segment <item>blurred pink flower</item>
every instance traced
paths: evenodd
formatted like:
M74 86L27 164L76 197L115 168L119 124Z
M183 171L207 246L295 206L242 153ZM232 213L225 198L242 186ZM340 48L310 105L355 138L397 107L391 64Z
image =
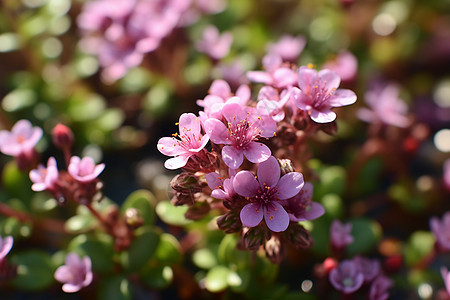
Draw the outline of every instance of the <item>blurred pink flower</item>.
M313 189L313 185L309 182L305 182L303 187L298 194L291 198L284 201L284 206L289 214L290 220L294 222L298 222L308 220L312 220L316 219L321 216L326 212L324 208L321 204L312 201Z
M295 71L288 67L283 65L282 58L277 54L267 54L263 59L263 67L266 71L251 71L247 72L247 77L250 81L259 83L263 83L271 86L278 89L288 88L294 86L297 81L297 75Z
M340 77L343 82L349 82L353 81L356 77L358 70L358 62L355 56L351 52L347 51L341 51L334 59L326 62L322 67L324 69L329 69L336 72Z
M8 236L4 237L0 236L0 261L2 261L7 255L10 251L13 245L14 240L12 236Z
M446 252L450 251L450 211L447 211L443 216L441 221L436 217L432 217L430 220L430 226L433 233L435 235L437 244L442 251Z
M405 102L399 98L398 99L400 88L394 84L390 84L380 88L377 87L366 92L365 96L365 100L369 107L369 109L365 108L360 108L357 113L358 117L362 120L370 123L379 122L385 124L403 128L408 126L410 122L406 115L408 108Z
M444 185L450 192L450 159L448 159L444 162L443 167L443 179Z
M60 282L63 283L62 290L67 293L73 293L78 291L82 288L87 286L91 283L93 278L93 274L91 268L91 259L88 257L81 258L75 253L69 253L66 257L65 261L65 265L58 267L54 275L55 279Z
M351 234L352 228L352 224L350 223L343 224L338 220L337 219L332 222L330 229L330 242L331 246L337 249L341 249L352 243L353 243L354 239L352 235Z
M97 178L100 173L104 170L106 164L95 165L94 160L90 157L84 157L81 159L77 156L71 156L70 163L68 167L68 171L71 176L75 179L80 182L88 182L92 181Z
M393 282L387 277L383 275L380 275L372 282L369 293L369 299L372 300L385 300L389 298L389 296L388 289L393 286Z
M347 89L338 89L340 82L340 77L333 71L325 69L318 72L315 70L305 66L299 67L298 76L298 83L300 90L295 88L294 100L298 108L308 113L313 121L320 123L328 123L334 121L336 118L336 114L330 110L333 107L337 107L349 105L355 103L357 98L356 94L352 91Z
M179 135L174 133L173 137L164 137L159 140L157 146L158 150L163 154L169 156L175 156L167 160L164 165L168 169L177 169L185 166L191 156L195 155L205 147L209 140L209 135L201 135L201 123L200 118L191 113L185 113L180 116L179 123ZM175 139L178 135L180 139Z
M12 127L11 131L3 130L0 131L0 152L5 154L17 157L21 155L27 155L32 152L35 146L38 142L42 136L43 132L41 128L37 127L32 127L32 124L27 120L20 120Z
M275 54L281 57L283 61L294 62L296 61L303 50L306 44L306 38L300 35L296 36L287 35L283 35L276 43L269 43L267 47L268 54Z
M359 256L357 256L353 258L353 260L357 265L358 269L363 273L365 283L371 283L379 274L380 276L381 269L381 265L379 260L375 259L370 259L365 257Z
M43 165L39 165L37 169L31 170L29 174L30 179L33 183L31 189L34 191L41 191L45 190L54 191L56 187L56 184L58 180L58 172L56 160L54 157L49 157L47 164L47 169Z
M209 25L211 26L206 27L203 33L202 39L196 42L196 46L197 50L201 52L206 54L215 60L219 60L227 56L230 50L233 41L233 37L230 32L225 32L220 34L218 30L215 26Z
M362 272L358 268L356 263L352 260L344 260L335 268L330 271L329 275L329 279L334 288L340 291L345 294L349 294L353 293L359 289L363 285L364 281L364 276Z

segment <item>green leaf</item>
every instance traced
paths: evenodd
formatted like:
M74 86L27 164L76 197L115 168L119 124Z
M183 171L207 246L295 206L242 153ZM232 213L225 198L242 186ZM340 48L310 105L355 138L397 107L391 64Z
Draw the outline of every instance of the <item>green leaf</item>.
M409 266L413 266L419 262L433 250L435 239L434 235L430 232L426 231L416 231L411 235L407 244L404 249L405 262Z
M211 249L207 248L202 248L195 251L192 256L192 260L193 262L197 267L205 269L209 269L216 265L217 265L217 259L215 255Z
M205 286L208 291L213 292L219 292L225 290L228 286L228 279L231 271L226 267L224 266L218 265L209 270L205 278Z
M68 252L75 252L82 256L90 256L92 263L92 268L94 272L101 272L108 273L113 271L114 264L113 261L114 252L113 247L113 241L111 237L105 234L89 235L85 234L81 234L76 237L69 243L68 248Z
M172 282L173 278L173 269L169 266L153 266L148 268L141 274L141 278L142 282L151 288L157 289L161 289L166 287Z
M238 239L237 235L229 234L224 236L218 247L218 258L221 263L226 264L234 264L240 268L244 268L248 266L250 259L251 255L249 251L244 251L237 249L237 243Z
M35 103L37 99L36 92L30 89L16 89L11 92L4 97L2 103L2 107L5 111L10 112L14 112L31 106Z
M156 208L156 212L159 217L166 223L172 225L181 226L186 225L193 222L190 220L186 219L184 215L189 208L186 206L175 206L169 201L162 201L157 204Z
M150 191L141 189L133 192L126 199L122 205L121 210L123 215L128 208L134 208L138 210L142 218L145 225L153 225L155 221L155 213L156 199L154 195Z
M128 300L132 299L132 291L131 286L129 282L125 277L121 276L116 276L114 277L110 277L106 278L102 281L99 293L100 293L98 299L119 300Z
M98 223L96 219L92 215L84 214L79 214L81 215L76 215L68 219L65 224L65 229L70 233L78 234L79 233L84 233L94 228L97 224Z
M160 237L160 241L156 250L155 258L158 262L168 264L176 264L182 261L181 247L177 239L172 235L167 233L163 233Z
M350 256L370 251L374 247L375 247L382 234L382 230L380 225L377 222L367 218L358 218L350 221L352 224L352 230L351 234L354 238L354 242L347 246L347 251Z
M136 237L132 242L128 250L121 253L121 262L125 269L131 271L135 271L141 269L148 262L155 252L157 248L159 241L160 237L160 233L154 229L149 227L140 227L136 232Z
M31 291L42 290L49 287L54 281L53 276L55 268L52 264L50 256L45 252L37 250L32 250L16 254L11 257L11 262L17 265L17 276L12 280L12 284L17 288L21 290L27 290Z
M32 193L31 188L31 183L29 179L27 174L19 170L15 161L10 161L4 166L2 179L3 187L8 194L15 197L22 199L22 200L29 199Z

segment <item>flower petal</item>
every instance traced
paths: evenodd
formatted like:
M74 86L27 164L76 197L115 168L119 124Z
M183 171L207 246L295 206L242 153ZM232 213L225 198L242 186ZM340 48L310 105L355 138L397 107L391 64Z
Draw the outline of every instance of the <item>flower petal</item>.
M315 81L318 81L319 77L318 79L317 71L313 69L309 68L305 66L303 66L299 68L298 75L298 85L302 91L303 91L308 94Z
M276 158L272 156L270 156L267 160L259 164L257 172L258 180L260 184L261 187L264 187L264 185L271 187L275 187L280 179L280 167L278 162Z
M282 205L274 201L270 202L272 203L266 205L264 211L264 219L267 225L271 231L276 232L281 232L286 230L289 224L289 215L285 210Z
M277 187L277 193L278 199L283 200L291 198L298 194L304 184L303 176L301 173L295 172L290 172L281 177L276 187Z
M250 162L255 163L260 163L265 161L271 156L271 152L269 148L264 144L256 142L251 142L243 152L245 156Z
M185 150L180 146L181 142L173 137L162 137L164 138L160 138L157 145L157 149L163 154L167 156L171 156L180 155L180 154L185 152Z
M180 116L179 121L179 131L180 135L187 135L191 136L194 135L198 138L200 134L201 127L201 123L199 118L195 115L191 113L184 113Z
M259 203L249 203L243 207L240 213L240 218L243 225L249 227L254 227L256 226L262 221L263 217L263 209Z
M169 159L165 161L164 165L167 169L174 170L185 166L190 156L181 155L173 158Z
M313 109L310 113L311 113L310 116L312 120L318 123L328 123L334 121L336 118L336 114L330 110L326 110L318 111Z
M338 88L340 84L340 79L339 75L335 72L331 70L327 69L324 69L318 72L318 77L319 75L322 84L328 91L333 90Z
M216 144L230 144L228 130L227 132L227 127L220 121L214 118L208 118L204 123L205 130L211 141Z
M233 186L236 193L244 197L253 197L257 192L260 186L254 175L251 172L247 171L241 171L237 173L233 179Z
M338 107L352 104L356 102L357 98L356 94L352 91L348 89L337 89L334 93L332 97L329 99L331 106L336 107Z
M242 151L235 148L231 146L224 146L222 150L222 158L224 162L229 168L236 169L242 164L243 160L243 155Z
M262 71L250 71L246 73L248 79L253 82L262 83L270 85L273 82L272 77L269 73Z

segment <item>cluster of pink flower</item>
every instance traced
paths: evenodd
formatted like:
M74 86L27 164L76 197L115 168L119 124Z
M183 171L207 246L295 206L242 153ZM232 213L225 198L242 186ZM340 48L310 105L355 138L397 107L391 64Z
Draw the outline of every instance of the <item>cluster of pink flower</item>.
M199 18L200 14L214 14L223 10L226 3L222 0L207 1L203 0L158 0L154 1L142 0L96 0L85 4L81 13L78 18L78 25L82 32L81 48L86 52L97 56L100 64L104 69L102 76L104 81L112 82L124 76L127 70L140 64L145 54L158 48L163 39L171 33L175 28L190 24Z
M324 208L312 200L312 184L304 181L303 174L309 171L306 164L309 153L306 144L306 138L320 130L332 134L335 130L336 115L331 108L353 104L356 100L355 92L347 89L339 89L340 77L336 72L328 69L317 71L310 66L298 67L288 61L293 59L293 53L284 53L282 48L271 45L268 53L263 60L264 71L251 71L246 74L251 81L264 84L259 91L256 102L251 100L251 91L248 85L241 85L233 94L228 83L222 80L214 80L207 96L196 103L204 109L197 115L186 112L179 117L179 133L159 139L157 147L162 154L173 157L164 162L167 169L183 168L183 172L173 179L171 185L174 191L173 204L178 205L188 204L187 218L200 219L212 209L220 211L222 215L217 221L219 228L228 233L241 232L240 247L247 249L256 249L263 245L271 261L281 261L285 242L297 248L310 247L311 241L309 234L298 222L315 219L324 213ZM303 50L304 42L301 38L284 37L279 43L296 43L297 55ZM211 141L211 152L204 147ZM296 172L294 167L304 172Z
M8 155L14 156L19 167L24 171L31 170L28 174L33 184L30 188L34 191L49 191L61 205L68 201L74 201L78 204L86 205L91 208L90 203L97 198L101 198L101 191L102 185L97 177L104 170L105 164L96 165L91 157L85 157L71 156L70 149L74 141L73 134L69 128L59 123L53 130L53 143L62 150L66 159L67 171L58 170L55 157L48 158L47 167L39 164L34 170L38 161L38 154L35 148L43 133L41 128L35 127L27 120L19 120L10 131L4 130L0 131L0 151ZM59 267L55 273L55 279L64 283L63 290L68 293L77 291L91 283L92 279L91 262L89 257L80 258L76 253L68 253L66 260L66 265ZM13 238L9 236L0 240L0 278L14 277L16 267L8 264L4 258L13 245Z

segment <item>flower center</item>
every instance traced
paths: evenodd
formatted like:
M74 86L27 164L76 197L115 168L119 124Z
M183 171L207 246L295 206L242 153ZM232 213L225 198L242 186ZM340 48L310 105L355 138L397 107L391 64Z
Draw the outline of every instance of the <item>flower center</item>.
M227 130L229 134L231 140L234 147L238 149L246 149L249 144L260 136L261 130L258 128L246 118L246 119L242 120L238 122L228 122L228 128Z
M321 81L315 81L310 92L310 96L312 100L311 106L319 110L325 106L328 106L328 101L330 97L334 94L335 88L331 89L327 89L325 85L326 81L322 83Z
M264 183L262 188L260 187L257 192L255 198L256 201L262 203L267 204L273 201L277 200L275 195L277 191L277 188L275 187L271 187Z
M342 281L343 285L347 287L351 287L354 286L354 282L352 278L348 277L346 278Z

